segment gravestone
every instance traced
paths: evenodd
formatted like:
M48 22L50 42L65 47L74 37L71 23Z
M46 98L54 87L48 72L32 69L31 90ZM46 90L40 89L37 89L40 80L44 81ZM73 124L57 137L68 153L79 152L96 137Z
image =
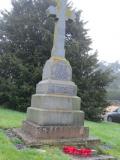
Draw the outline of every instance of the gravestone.
M77 95L77 87L73 81L72 83L72 69L69 62L65 59L65 51L64 47L65 43L65 24L68 19L74 20L75 16L74 12L70 10L70 9L67 5L67 0L56 0L56 7L50 6L47 11L48 16L54 16L56 21L55 26L54 41L50 59L46 62L43 71L42 80L36 86L36 94L32 95L31 103L31 107L28 108L27 113L27 119L23 123L22 128L14 131L28 144L31 145L47 144L58 143L58 144L63 143L71 144L78 143L85 143L87 138L89 144L90 140L93 143L99 143L99 140L89 139L89 129L86 127L84 127L84 112L80 110L81 103L81 99Z

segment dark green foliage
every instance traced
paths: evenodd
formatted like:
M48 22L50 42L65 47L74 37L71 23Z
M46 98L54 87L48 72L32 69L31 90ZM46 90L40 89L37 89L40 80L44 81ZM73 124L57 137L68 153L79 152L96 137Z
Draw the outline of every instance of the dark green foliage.
M27 0L29 1L23 0L13 1L13 9L10 13L6 11L2 12L3 17L0 22L0 79L1 83L0 88L0 103L4 103L14 109L25 111L26 107L30 106L30 102L31 94L35 92L35 86L41 79L42 72L42 68L46 60L49 58L52 45L53 33L54 26L53 19L47 19L45 12L46 9L50 4L49 0L44 3L41 1L37 1Z
M31 93L32 92L34 91L34 84L31 80L30 75L31 77L33 72L33 75L35 71L33 71L29 72L29 71L25 65L23 65L21 60L17 58L14 54L7 53L7 54L0 55L0 93L0 104L4 104L3 103L9 106L14 109L22 111L25 111L27 106L29 105ZM28 77L30 80L30 82L28 82Z
M30 104L31 94L35 93L35 88L36 84L41 80L42 74L42 69L45 62L50 56L52 45L53 39L54 23L54 19L50 18L47 18L45 10L47 9L49 5L54 2L51 0L16 0L12 1L13 7L12 11L8 12L6 11L2 12L2 16L0 20L0 104L4 103L14 109L18 110L25 111ZM92 119L97 120L105 107L106 107L106 92L105 88L111 80L109 76L109 72L102 72L98 67L97 55L93 53L90 53L91 49L90 47L91 41L87 34L87 30L83 28L85 24L81 19L81 12L77 12L76 15L77 15L76 22L73 23L67 22L66 35L66 57L70 62L72 66L73 70L73 79L78 86L78 94L82 99L82 110L84 110L86 114L86 119Z

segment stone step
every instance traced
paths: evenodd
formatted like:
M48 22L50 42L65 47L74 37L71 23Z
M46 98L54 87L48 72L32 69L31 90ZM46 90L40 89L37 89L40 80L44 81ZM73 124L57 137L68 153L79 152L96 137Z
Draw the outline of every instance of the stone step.
M24 121L23 124L22 128L24 132L29 134L33 137L39 140L40 139L59 139L74 138L72 137L77 138L87 138L89 135L89 131L88 127L80 126L52 126L54 125L50 126L41 126L32 122L28 121Z
M86 138L69 138L53 139L48 139L40 138L36 138L32 136L29 135L31 134L25 133L21 128L19 129L13 129L13 132L20 138L24 141L26 145L30 146L34 146L49 145L63 146L64 145L84 146L88 145L88 146L90 145L95 146L100 144L100 140L96 138L90 138L92 137Z
M99 156L85 157L78 157L70 156L71 158L71 160L117 160L117 159L111 156L107 155L99 155Z

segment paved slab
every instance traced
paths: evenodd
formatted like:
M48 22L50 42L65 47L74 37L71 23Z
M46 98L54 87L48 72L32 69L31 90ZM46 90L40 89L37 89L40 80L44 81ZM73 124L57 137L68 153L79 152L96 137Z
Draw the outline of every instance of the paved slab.
M87 157L75 157L71 156L72 158L72 160L117 160L117 159L111 156L105 155L98 155L100 156Z

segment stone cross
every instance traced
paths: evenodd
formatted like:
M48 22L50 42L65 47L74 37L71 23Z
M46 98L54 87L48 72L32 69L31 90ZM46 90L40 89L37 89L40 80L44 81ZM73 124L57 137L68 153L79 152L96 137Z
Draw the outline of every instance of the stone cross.
M50 6L47 10L47 15L50 16L54 16L56 19L55 30L54 35L54 39L52 51L51 56L55 56L64 58L65 56L65 48L64 50L65 42L65 26L66 26L65 24L66 20L75 20L75 14L67 4L67 0L56 0L56 5L57 3L56 7L54 6Z

